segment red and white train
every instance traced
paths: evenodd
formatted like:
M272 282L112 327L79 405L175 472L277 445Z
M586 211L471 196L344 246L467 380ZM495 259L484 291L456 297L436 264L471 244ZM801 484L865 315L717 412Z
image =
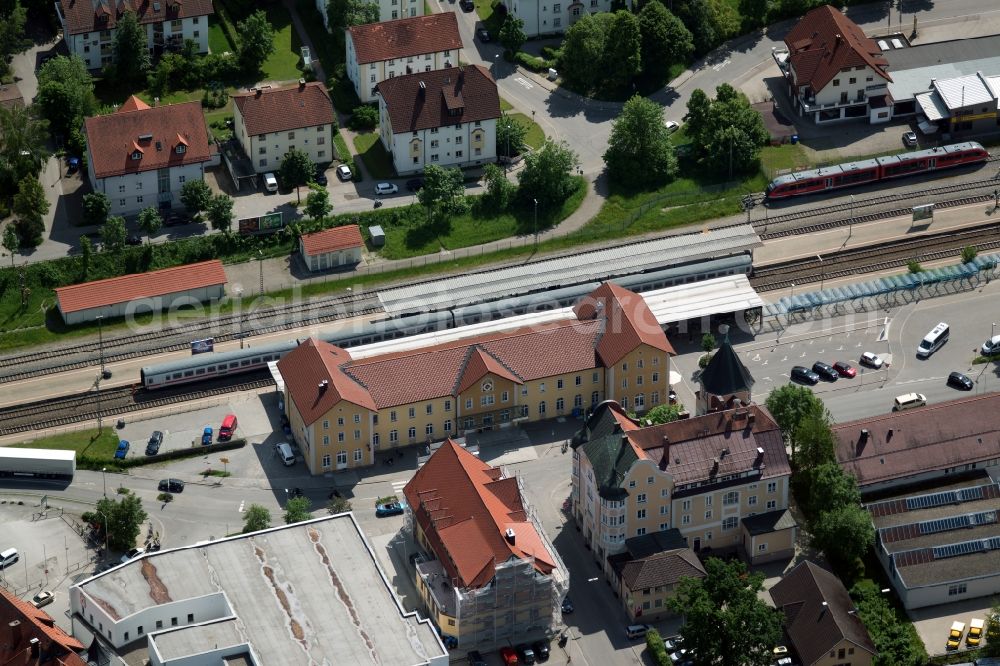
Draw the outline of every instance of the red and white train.
M781 199L859 185L921 173L930 173L957 166L984 162L991 156L978 142L965 142L930 149L841 164L812 170L795 172L780 176L771 181L766 190L766 198L770 200Z

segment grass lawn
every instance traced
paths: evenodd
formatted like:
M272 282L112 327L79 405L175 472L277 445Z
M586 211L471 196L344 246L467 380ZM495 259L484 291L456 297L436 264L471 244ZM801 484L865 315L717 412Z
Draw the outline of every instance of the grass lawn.
M532 148L537 150L542 146L546 138L544 132L541 127L528 116L521 113L515 113L509 116L511 119L515 119L524 124L529 128L525 138L525 143Z
M794 170L808 165L808 157L800 144L787 143L774 147L768 147L761 151L761 162L764 173L772 177L785 170Z
M500 96L500 103L501 111L505 112L509 111L513 109L513 105L504 98Z
M354 136L354 143L357 153L363 162L370 176L375 179L386 179L395 177L395 173L390 156L384 148L376 131Z
M212 53L234 52L235 48L229 41L225 34L217 17L213 15L209 17L209 29L208 38L209 48Z
M274 44L275 50L262 66L264 80L273 81L297 80L303 74L299 68L301 60L300 48L302 44L297 32L293 28L291 17L287 9L282 4L269 4L266 9L268 19L275 31Z
M97 429L83 430L58 434L28 442L12 445L19 448L59 449L76 451L78 455L86 455L90 457L98 457L113 458L119 439L113 427L105 426L99 435Z
M501 17L495 12L492 4L492 0L474 0L475 8L477 14L482 21L485 28L493 35L498 35L501 24Z

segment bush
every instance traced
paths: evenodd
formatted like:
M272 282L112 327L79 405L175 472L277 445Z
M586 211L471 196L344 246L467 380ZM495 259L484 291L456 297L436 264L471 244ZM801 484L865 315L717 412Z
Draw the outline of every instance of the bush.
M561 55L561 50L553 46L547 45L542 47L541 51L543 56L551 61L556 62L560 59Z
M671 666L671 661L667 653L663 638L656 629L650 629L646 634L646 639L647 649L655 662L661 666Z
M907 262L907 268L910 273L919 273L924 270L920 263L916 259L912 259Z
M515 62L529 70L538 73L547 73L549 68L553 66L550 61L540 57L536 57L522 51L515 53Z
M379 116L377 107L370 105L362 105L355 108L348 122L349 129L357 132L374 130L379 125Z

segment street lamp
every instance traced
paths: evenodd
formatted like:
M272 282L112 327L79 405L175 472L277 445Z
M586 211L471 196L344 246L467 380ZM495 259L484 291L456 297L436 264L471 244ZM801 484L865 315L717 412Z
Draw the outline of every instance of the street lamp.
M103 493L104 497L107 497L106 488L106 468L102 468L102 474L103 486L104 490Z
M794 293L795 283L793 282L791 282L791 291L790 300L794 298Z
M108 516L107 514L99 510L95 511L104 518L105 538L105 547L104 552L106 557L109 549L109 534L110 528Z
M825 273L822 256L818 253L816 256L820 263L821 269L821 291L823 290L824 286Z
M850 207L849 230L849 234L848 238L850 238L852 234L853 230L854 209L855 197L852 193L850 196Z
M534 201L534 246L537 251L538 237L538 222L537 217L538 201L536 197L533 201Z
M236 316L237 314L238 336L240 340L240 348L244 349L244 338L242 330L243 317L242 310L242 301L241 299L243 288L238 286L234 288L234 294L236 297L238 302Z
M506 152L505 169L505 173L508 172L511 159L510 150L510 140L511 124L509 123L505 125L506 131Z
M258 250L259 274L259 295L263 296L264 287L263 266L263 260L264 258L262 250Z

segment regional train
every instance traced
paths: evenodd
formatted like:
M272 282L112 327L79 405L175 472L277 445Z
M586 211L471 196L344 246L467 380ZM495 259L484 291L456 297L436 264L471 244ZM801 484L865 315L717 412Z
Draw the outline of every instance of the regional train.
M582 297L596 289L601 282L592 281L571 286L439 311L402 316L355 324L325 336L325 341L346 348L532 314L553 311L573 305ZM140 380L145 389L154 389L262 369L271 361L277 361L300 343L297 339L225 352L202 353L183 359L141 368ZM739 254L723 258L677 266L656 271L614 278L616 284L636 292L646 291L738 274L750 276L752 272L752 257L748 254Z
M765 197L770 201L848 187L922 173L931 173L962 165L981 163L989 159L989 154L978 142L965 142L930 149L841 164L807 171L795 172L777 177L767 185Z

